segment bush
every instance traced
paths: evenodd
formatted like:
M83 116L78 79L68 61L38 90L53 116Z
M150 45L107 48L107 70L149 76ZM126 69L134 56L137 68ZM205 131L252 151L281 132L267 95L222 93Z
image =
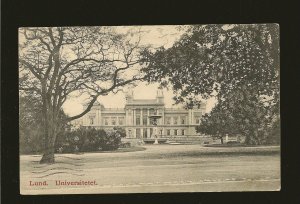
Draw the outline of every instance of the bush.
M113 150L117 150L120 146L121 144L121 135L119 131L115 129L111 130L104 131L107 133L102 137L101 136L100 143L100 148L105 151Z
M106 130L106 131L102 129L98 130L94 128L89 128L81 127L75 130L66 132L58 137L56 144L56 151L62 153L88 152L102 150L106 151L111 150L117 150L121 145L121 137L125 137L127 132L122 128L116 127L112 130Z
M78 152L79 150L79 146L80 148L86 139L85 130L81 128L74 131L69 130L59 134L56 141L56 151L62 153L69 153Z
M84 152L85 151L98 151L100 146L101 140L101 138L106 137L106 133L103 129L97 130L94 128L90 128L86 130L86 137L85 141L82 146L81 145L80 151Z

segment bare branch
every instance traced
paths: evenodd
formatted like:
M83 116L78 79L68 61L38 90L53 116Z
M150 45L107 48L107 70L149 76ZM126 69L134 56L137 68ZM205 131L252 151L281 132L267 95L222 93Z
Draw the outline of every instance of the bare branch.
M19 62L23 64L28 67L34 76L41 81L43 80L43 77L36 71L37 69L35 66L26 61L22 59L19 59Z

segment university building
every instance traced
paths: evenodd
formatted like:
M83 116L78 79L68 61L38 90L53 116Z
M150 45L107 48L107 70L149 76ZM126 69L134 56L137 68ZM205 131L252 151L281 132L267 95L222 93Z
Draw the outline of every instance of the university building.
M194 109L172 108L166 108L164 102L164 96L162 91L158 89L156 99L147 99L143 100L139 99L134 99L133 92L126 94L126 103L124 108L106 108L98 102L95 103L90 112L83 116L80 124L86 127L94 127L98 129L111 129L116 126L123 127L126 131L127 138L153 138L153 125L149 118L152 115L160 115L162 116L158 121L157 127L158 137L183 136L193 136L197 135L195 128L200 123L200 119L205 110L206 103L201 104L200 108Z

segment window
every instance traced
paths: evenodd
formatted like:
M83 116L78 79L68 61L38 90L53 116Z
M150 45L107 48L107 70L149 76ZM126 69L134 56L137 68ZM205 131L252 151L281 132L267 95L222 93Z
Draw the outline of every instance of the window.
M174 135L177 135L177 129L174 130Z
M108 119L106 118L104 118L104 125L108 125Z
M148 137L147 130L146 128L142 130L144 131L143 136L145 138L147 138Z
M178 118L176 117L173 118L173 123L176 124L178 124Z
M152 107L150 110L150 115L154 115L155 113L155 111Z
M147 115L143 115L143 125L147 125Z
M141 131L138 127L136 130L136 138L140 138L141 136Z
M200 124L200 118L198 116L196 119L196 124Z
M124 118L120 117L122 118L119 118L119 125L123 125L124 123Z
M168 136L171 135L170 129L167 129L167 134Z
M142 111L143 117L143 125L147 125L148 115L148 110L147 109L143 109L143 113Z
M112 117L114 118L111 118L112 125L116 125L116 118Z
M183 116L181 119L181 124L185 124L185 120Z
M136 115L136 125L140 125L140 115Z
M135 113L136 117L136 125L140 125L140 117L141 117L140 113L140 109L136 109Z
M171 124L171 120L170 117L166 117L166 124L170 125Z
M157 112L158 115L162 115L162 111L163 113L162 109L158 109Z
M185 130L183 128L181 131L181 135L185 135Z
M93 125L94 123L94 117L90 117L89 120L90 118L90 125Z

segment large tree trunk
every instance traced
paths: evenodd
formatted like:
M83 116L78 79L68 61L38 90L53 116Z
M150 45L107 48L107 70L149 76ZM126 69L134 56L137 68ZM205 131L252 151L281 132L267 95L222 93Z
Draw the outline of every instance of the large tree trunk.
M54 153L54 147L50 147L50 145L46 151L45 149L45 152L42 157L41 161L40 159L40 164L53 164L55 162Z
M46 118L49 119L45 121L45 136L44 153L41 160L40 159L40 164L51 164L55 162L54 154L55 152L55 143L57 135L58 125L55 115L53 118L53 115L48 113Z
M55 162L54 154L55 150L55 146L56 134L50 134L52 135L48 135L48 142L46 142L45 147L46 147L44 151L44 153L41 160L40 159L40 164L51 164Z

